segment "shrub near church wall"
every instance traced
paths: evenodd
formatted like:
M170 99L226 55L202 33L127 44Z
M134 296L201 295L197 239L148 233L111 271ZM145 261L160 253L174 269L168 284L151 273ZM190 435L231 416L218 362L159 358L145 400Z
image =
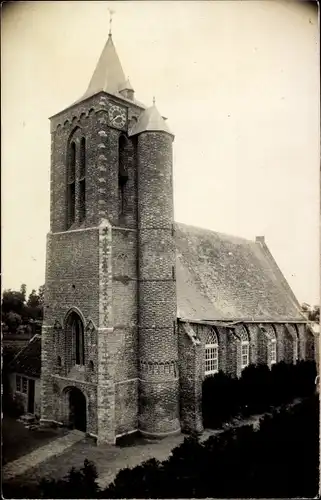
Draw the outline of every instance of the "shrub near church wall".
M194 345L184 329L184 323L178 322L179 342L180 392L182 428L187 432L199 432L202 427L201 423L202 417L201 405L202 401L202 383L205 377L205 342L206 336L212 326L203 324L189 323L191 330L199 341L200 345ZM221 326L215 326L219 342L219 369L231 376L241 376L241 342L229 329ZM246 324L250 339L250 360L252 364L257 362L271 365L271 337L255 324ZM283 361L283 355L287 355L285 361L289 362L289 354L291 358L290 363L294 358L294 354L296 347L296 339L289 336L284 341L285 331L285 325L275 324L277 344L277 362ZM275 333L271 323L264 328L271 329L271 335ZM312 348L309 355L307 352L308 358L312 356ZM310 346L308 339L305 347Z
M246 416L257 413L262 413L269 410L271 406L276 406L290 402L297 397L308 397L314 394L315 389L314 384L316 373L316 364L312 361L300 361L295 365L282 362L273 365L271 371L265 364L257 365L250 365L243 370L241 378L234 378L221 372L215 375L208 376L203 383L203 407L204 425L208 427L218 427L226 421L240 413Z

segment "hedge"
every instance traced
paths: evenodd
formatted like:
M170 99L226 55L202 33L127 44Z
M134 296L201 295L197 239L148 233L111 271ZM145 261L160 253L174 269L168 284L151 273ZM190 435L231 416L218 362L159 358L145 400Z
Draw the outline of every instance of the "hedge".
M160 463L155 460L150 460L138 467L120 472L111 486L99 494L101 498L239 498L270 498L313 497L318 493L319 463L319 449L318 434L319 428L318 397L314 395L290 409L275 410L272 415L263 418L260 429L255 431L252 426L246 426L227 431L210 438L202 444L195 438L186 438L182 445L174 449L169 459Z
M314 498L318 492L319 466L319 400L316 394L291 407L274 410L271 415L263 418L259 430L254 430L252 426L246 426L223 432L202 443L196 438L186 438L182 444L174 449L169 459L162 462L152 459L137 467L120 471L111 485L103 491L99 490L96 482L97 474L94 465L86 461L83 469L79 471L72 470L66 479L58 481L42 481L37 489L29 490L27 485L14 489L3 484L3 493L6 498L202 498L210 497L215 498L290 498L295 497Z
M232 377L222 372L206 377L203 383L202 406L204 426L208 428L217 428L221 426L232 418L238 416L246 417L250 415L264 413L274 407L286 404L296 398L307 397L313 394L315 390L316 365L314 361L300 361L295 365L282 362L273 365L271 370L264 364L250 365L244 369L240 378Z

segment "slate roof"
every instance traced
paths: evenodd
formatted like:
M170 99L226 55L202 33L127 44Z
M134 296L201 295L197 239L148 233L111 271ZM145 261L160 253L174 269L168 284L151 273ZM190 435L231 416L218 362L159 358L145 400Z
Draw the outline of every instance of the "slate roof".
M73 105L102 91L116 96L145 109L147 107L142 103L135 99L129 99L119 93L121 90L125 89L133 90L128 78L126 78L114 44L110 33L96 66L88 87L84 95L79 99L73 103Z
M176 272L178 317L183 319L196 320L222 320L273 321L304 321L299 304L264 242L258 242L227 235L196 227L175 223L175 229L176 249L177 253Z
M41 335L36 334L29 342L16 356L11 362L9 366L11 371L14 372L32 377L40 377L41 373Z
M155 105L154 105L142 112L139 117L138 121L131 130L129 134L131 136L146 131L161 131L173 135L170 130L165 121L157 109Z
M126 82L126 78L116 51L111 35L109 36L99 59L89 84L88 88L84 97L91 95L103 90L104 92L114 93L119 91L121 86Z

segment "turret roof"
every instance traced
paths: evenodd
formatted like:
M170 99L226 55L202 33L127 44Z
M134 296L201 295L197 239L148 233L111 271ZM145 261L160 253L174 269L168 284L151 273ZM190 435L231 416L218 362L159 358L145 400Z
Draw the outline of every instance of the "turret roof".
M165 132L169 134L173 135L168 126L165 120L161 115L154 104L150 108L146 109L140 116L137 123L133 127L129 134L130 136L138 134L147 131L158 131Z

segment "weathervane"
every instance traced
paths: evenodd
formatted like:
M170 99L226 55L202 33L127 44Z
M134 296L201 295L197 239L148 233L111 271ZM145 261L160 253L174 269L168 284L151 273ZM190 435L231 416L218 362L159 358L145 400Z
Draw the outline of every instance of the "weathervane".
M155 107L156 100L154 95L153 98L153 104Z
M112 33L112 17L115 12L115 11L109 8L108 9L110 15L109 20L109 34L111 37Z

